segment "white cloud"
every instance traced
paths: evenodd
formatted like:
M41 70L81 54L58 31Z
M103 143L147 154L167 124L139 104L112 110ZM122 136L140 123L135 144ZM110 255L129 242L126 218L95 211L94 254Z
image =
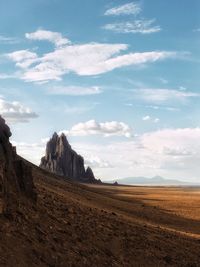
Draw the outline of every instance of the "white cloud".
M166 136L165 132L161 133L160 137L157 142L157 132L146 134L134 139L133 141L115 142L106 145L78 144L73 145L74 149L80 152L84 156L85 156L91 153L96 156L103 159L108 162L111 162L113 168L109 167L101 168L97 166L95 169L95 173L100 177L106 180L110 180L115 178L135 176L147 176L149 177L159 175L169 178L174 178L182 180L194 181L198 179L199 175L200 167L198 163L200 159L200 147L195 147L196 138L192 136L190 138L190 144L192 144L196 151L190 151L183 139L179 138L182 134L181 132L177 133L177 137L173 136L173 132L176 132L176 129L171 129L172 136ZM167 140L172 140L169 144ZM194 132L192 128L190 132ZM171 150L175 147L175 151Z
M172 89L161 89L149 88L145 88L143 89L135 89L133 90L134 94L134 97L141 99L147 102L159 103L163 103L170 100L180 101L184 101L189 98L194 97L200 97L200 94L188 91L183 91Z
M48 94L57 95L66 95L77 96L90 95L94 95L102 93L102 89L100 87L96 86L89 87L75 86L55 86L57 87L50 88L47 90Z
M157 123L161 120L158 118L152 118L151 116L147 115L143 117L142 120L145 121L150 121L156 123Z
M87 165L94 169L99 168L112 168L112 164L109 162L102 159L97 156L91 155L87 155L85 159L85 165Z
M184 91L188 90L187 89L186 87L182 86L181 87L180 85L179 90Z
M113 136L124 136L128 138L132 137L132 131L130 127L126 124L122 122L113 121L103 122L97 122L94 120L90 120L90 121L79 123L73 126L69 131L67 130L61 131L68 135L75 136L79 136L98 135L102 135L106 137Z
M142 119L142 120L147 121L151 119L151 118L148 114L146 117L145 115Z
M157 123L161 121L160 120L159 118L155 118L153 121L155 122L153 123Z
M6 55L11 59L16 62L20 62L28 59L33 59L37 58L37 54L28 50L18 50L20 51L16 51L8 54Z
M148 172L148 175L153 175L155 170L157 166L157 162L155 161L155 157L152 157L148 151L142 151L138 144L137 140L131 139L131 141L116 142L112 142L105 145L100 144L96 145L87 143L74 143L73 148L86 158L89 154L95 155L106 162L110 163L111 166L100 167L96 166L95 169L95 173L98 177L109 180L116 179L122 177L131 176L135 176L143 174Z
M17 78L17 76L18 75L14 74L0 73L0 80L7 79Z
M141 20L136 20L132 22L131 21L125 22L115 23L107 24L103 27L104 29L113 31L119 33L135 33L148 34L155 33L161 31L161 27L157 25L153 25L155 21L155 19L150 20L140 19Z
M113 44L91 43L77 45L75 44L55 48L53 52L46 53L40 57L34 52L27 50L22 50L7 54L8 57L15 62L17 67L21 68L21 74L20 78L26 81L31 82L43 83L52 80L61 80L63 76L71 72L81 76L87 76L102 74L113 70L117 68L134 65L136 66L170 58L177 58L177 52L159 51L155 51L121 54L119 54L128 49L128 44Z
M27 68L34 63L38 61L38 57L36 53L28 50L21 50L6 54L6 56L16 63L16 66L22 68Z
M176 155L180 154L180 156L189 154L200 154L200 142L199 144L200 136L200 128L180 128L176 129L165 129L150 133L147 133L142 136L141 141L144 147L152 151L152 152L156 152L160 154L164 154L170 155L169 151L173 151L172 155L175 155L174 151L176 151ZM187 151L191 151L187 153L184 152Z
M200 165L200 128L181 128L179 129L167 129L146 133L133 139L120 142L113 142L112 139L106 145L104 144L78 143L70 142L74 150L81 154L85 159L87 164L95 168L95 174L100 178L110 180L122 177L135 176L147 176L149 177L159 175L169 178L174 178L182 180L195 181L199 181ZM33 162L39 164L41 158L45 152L45 145L47 138L37 144L30 144L13 142L17 147L18 153Z
M31 109L24 106L20 103L15 101L11 102L8 102L2 98L0 98L0 114L10 123L25 122L29 122L30 119L37 118L38 116L35 112L31 111Z
M42 155L43 157L45 153L45 149L46 141L45 143L41 141L42 142L34 143L19 142L12 140L11 141L12 145L16 147L17 149L17 153L21 156L33 163L37 165L39 165Z
M152 105L148 105L144 107L156 110L160 110L175 111L179 111L179 108L168 106L162 106Z
M139 4L140 3L136 3L133 2L129 3L115 7L112 8L105 11L104 15L108 16L112 15L110 16L127 15L135 15L140 13L141 12L141 8Z
M15 44L19 42L19 40L17 38L13 37L9 37L0 35L0 43L7 44Z
M71 43L69 39L63 37L61 33L57 32L55 32L44 30L37 30L37 31L30 33L26 33L25 35L27 39L34 40L38 40L40 41L45 40L51 42L57 46L58 47L66 45Z
M81 76L88 76L100 74L108 72L121 67L133 65L139 65L147 63L155 62L162 59L171 58L175 57L176 53L174 52L160 51L156 51L140 53L132 53L121 55L116 56L121 50L125 50L128 46L121 44L117 45L103 44L88 44L86 45L79 45L69 46L44 55L45 56L40 59L40 63L34 67L28 69L23 73L22 79L28 81L37 81L60 80L63 75L68 73L73 72Z
M86 151L90 151L101 158L112 163L113 167L112 169L99 170L99 173L104 174L104 177L112 177L117 175L122 177L129 176L149 176L160 175L169 178L173 178L190 181L194 180L198 181L200 169L200 142L199 144L200 136L200 128L181 128L179 129L165 129L158 131L143 134L132 141L117 142L104 146L91 147L85 148Z

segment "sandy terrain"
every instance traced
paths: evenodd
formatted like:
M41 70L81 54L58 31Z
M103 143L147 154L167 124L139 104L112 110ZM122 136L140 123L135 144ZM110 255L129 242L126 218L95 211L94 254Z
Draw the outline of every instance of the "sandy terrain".
M17 219L12 222L0 216L0 266L18 267L33 266L65 267L72 266L76 267L83 266L170 266L200 266L200 189L188 188L159 188L112 186L86 186L64 181L35 168L34 177L38 193L38 202L36 207L31 202L22 207Z
M149 224L171 230L172 231L177 231L186 235L200 238L200 187L149 187L117 186L105 186L87 185L90 187L97 188L100 192L102 189L102 194L108 194L114 199L128 202L122 211L123 214L135 220L140 220L145 221ZM143 208L142 213L141 212L141 203Z

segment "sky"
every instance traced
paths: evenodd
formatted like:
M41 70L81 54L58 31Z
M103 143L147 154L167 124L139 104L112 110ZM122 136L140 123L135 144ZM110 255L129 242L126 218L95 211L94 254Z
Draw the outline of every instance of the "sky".
M91 166L96 176L104 181L134 176L150 177L159 175L167 178L193 182L200 182L200 45L200 0L175 0L171 1L155 0L150 1L146 0L136 1L112 0L29 0L1 0L0 5L0 113L6 120L12 131L11 141L17 148L18 153L35 164L40 164L40 158L44 155L46 143L55 131L59 133L64 132L73 148L85 158L85 164Z

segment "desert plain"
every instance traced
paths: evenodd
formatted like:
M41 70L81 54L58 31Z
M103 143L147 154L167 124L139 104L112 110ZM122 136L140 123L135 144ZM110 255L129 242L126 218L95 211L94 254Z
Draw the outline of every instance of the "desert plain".
M15 221L0 217L0 266L19 267L33 266L66 267L71 266L75 267L80 266L161 266L200 266L200 188L190 187L154 187L99 185L84 185L64 180L34 166L33 175L38 195L37 204L28 203L22 207Z

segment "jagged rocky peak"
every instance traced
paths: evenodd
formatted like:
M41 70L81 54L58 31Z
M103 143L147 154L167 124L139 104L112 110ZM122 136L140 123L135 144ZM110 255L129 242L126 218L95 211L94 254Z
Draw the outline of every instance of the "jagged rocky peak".
M90 166L86 171L84 165L84 158L73 150L70 145L65 134L63 132L60 136L55 132L52 137L48 142L46 146L46 152L45 156L41 160L40 167L49 171L56 174L81 182L92 182L94 183L98 180L96 180Z
M28 198L36 201L36 193L35 188L33 183L32 172L31 167L25 164L24 161L17 156L15 147L12 147L11 143L9 142L9 138L11 135L10 129L6 124L4 119L0 115L0 213L11 216L17 211L24 199L24 198Z
M85 177L90 180L91 180L91 181L95 179L94 173L93 172L91 168L89 167L88 166L85 173Z

